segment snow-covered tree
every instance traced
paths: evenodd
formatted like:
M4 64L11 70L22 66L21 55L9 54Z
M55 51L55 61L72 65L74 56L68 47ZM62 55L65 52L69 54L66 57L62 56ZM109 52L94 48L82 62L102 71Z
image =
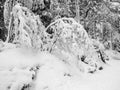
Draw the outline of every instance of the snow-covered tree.
M17 43L24 46L31 47L38 49L39 47L39 50L42 46L41 37L42 39L42 33L44 29L45 29L40 20L39 16L34 15L30 10L25 7L20 6L20 4L18 4L14 6L12 10L11 16L10 19L11 17L9 24L8 33L8 37L6 41L6 42Z

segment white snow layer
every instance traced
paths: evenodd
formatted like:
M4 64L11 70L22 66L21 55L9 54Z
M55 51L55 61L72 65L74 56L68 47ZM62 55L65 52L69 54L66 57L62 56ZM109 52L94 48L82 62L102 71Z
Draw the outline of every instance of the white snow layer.
M34 54L31 50L21 49L9 49L0 53L0 90L120 90L120 62L117 57L117 60L113 60L109 61L109 62L102 71L97 72L93 74L90 74L79 72L76 67L72 66L64 61L60 60L54 56L47 53L36 53ZM35 67L37 66L38 68L36 69ZM33 78L34 76L34 80Z

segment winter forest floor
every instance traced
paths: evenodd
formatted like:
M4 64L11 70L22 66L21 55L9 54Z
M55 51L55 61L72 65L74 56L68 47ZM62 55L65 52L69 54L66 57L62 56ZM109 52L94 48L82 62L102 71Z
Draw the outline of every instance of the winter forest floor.
M62 62L57 58L47 53L42 53L35 55L27 50L15 49L10 49L12 50L7 50L1 53L0 54L0 89L3 90L19 90L19 88L24 86L25 84L27 88L27 84L30 84L29 89L21 89L22 90L119 90L120 88L120 65L120 61L118 60L111 59L111 60L108 65L106 65L104 70L93 74L78 73L75 69L75 67L72 71L73 67L66 64ZM32 67L36 70L30 71L28 69ZM31 79L32 75L35 75L34 79ZM34 67L37 66L38 65L39 66L38 70ZM116 57L119 58L120 58L120 57Z

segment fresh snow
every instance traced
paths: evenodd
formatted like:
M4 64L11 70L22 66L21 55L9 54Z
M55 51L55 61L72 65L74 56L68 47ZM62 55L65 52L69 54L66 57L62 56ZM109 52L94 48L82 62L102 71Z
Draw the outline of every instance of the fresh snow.
M23 89L23 87L29 85L28 89L27 90L120 90L120 66L120 61L118 60L110 60L107 65L105 65L104 69L93 74L83 73L84 72L79 72L76 67L71 66L69 63L66 63L63 61L50 54L46 53L42 53L34 52L33 54L32 50L28 50L24 48L25 49L9 49L5 50L0 53L0 90L25 90L27 89ZM35 69L36 66L38 66L38 69ZM31 68L34 68L32 71ZM34 79L31 78L34 76ZM109 53L111 52L106 52Z

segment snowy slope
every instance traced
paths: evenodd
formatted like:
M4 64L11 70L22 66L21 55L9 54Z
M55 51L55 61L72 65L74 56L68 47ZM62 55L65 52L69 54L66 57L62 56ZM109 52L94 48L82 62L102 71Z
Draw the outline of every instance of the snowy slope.
M93 74L89 74L80 72L74 67L58 59L54 56L47 53L38 53L34 54L31 50L21 49L8 49L10 50L6 50L0 53L0 90L26 90L26 88L28 88L27 90L120 90L120 66L120 61L118 60L113 60L109 61L109 62L102 71L97 72ZM38 68L37 69L34 67L38 66Z

